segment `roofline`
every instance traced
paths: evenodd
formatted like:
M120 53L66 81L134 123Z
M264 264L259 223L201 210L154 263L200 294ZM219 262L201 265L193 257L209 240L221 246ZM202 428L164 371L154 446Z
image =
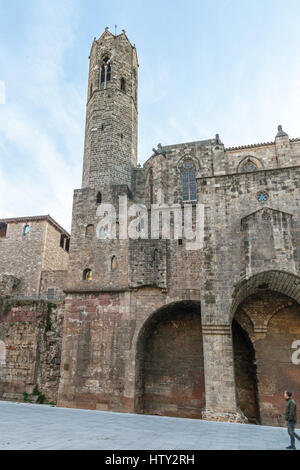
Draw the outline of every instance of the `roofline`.
M180 143L167 145L162 145L162 148L165 149L171 149L177 146L191 145L202 144L202 145L209 144L213 143L215 140L214 138L210 139L205 139L197 141L192 141ZM218 145L222 145L221 143Z
M116 38L120 38L118 37L124 36L127 40L131 46L132 48L136 50L136 48L135 44L132 44L127 35L125 30L123 29L121 33L117 34L113 34L109 29L108 26L97 40L96 36L95 38L94 36L93 45L94 43L94 42L98 42L104 35L104 34L108 33L111 37Z
M254 148L266 146L275 145L275 141L269 141L271 142L266 142L262 143L252 144L234 147L231 147L225 148L225 151L239 150L244 149ZM291 143L296 142L300 142L300 138L291 138L293 139L289 139L289 140Z
M168 145L162 145L162 148L168 150L173 148L176 147L187 145L195 145L199 144L201 145L210 144L214 142L216 140L213 138L211 139L206 139L197 141L193 141L180 143ZM244 149L248 149L266 146L275 145L275 141L269 141L271 142L267 142L252 144L244 145L233 147L226 147L225 146L224 151L231 151ZM300 142L300 137L296 138L293 138L289 139L290 143L296 142ZM220 146L224 144L220 142ZM150 156L149 159L151 158Z
M60 232L64 234L68 237L70 237L70 234L59 224L48 214L49 215L34 216L22 217L4 218L0 219L0 222L5 223L16 223L21 222L40 221L46 221L48 222L52 225Z

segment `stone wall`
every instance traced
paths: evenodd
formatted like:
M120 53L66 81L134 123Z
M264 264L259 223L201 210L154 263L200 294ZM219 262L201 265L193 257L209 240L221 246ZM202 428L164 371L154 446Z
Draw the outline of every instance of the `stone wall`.
M52 304L43 301L15 300L8 298L0 300L0 339L3 343L6 351L5 360L0 363L0 398L10 400L24 400L24 392L29 395L36 389L45 396L45 402L56 402L60 375L61 349L63 313L63 304Z
M1 219L6 221L7 225L6 236L0 238L0 295L9 295L36 296L40 294L42 271L54 271L67 270L68 264L69 254L66 249L61 247L60 243L62 232L56 225L55 221L48 216L43 216L39 217L34 217L10 219ZM29 228L28 232L24 235L24 228L27 224ZM43 290L45 290L45 277L44 275ZM67 238L66 231L62 234Z
M141 369L137 362L138 351L145 350L146 346L144 341L142 332L146 323L155 313L173 304L184 302L181 297L170 297L157 288L143 287L124 292L116 291L86 293L69 293L66 300L61 376L61 381L59 391L59 405L64 406L74 406L86 408L131 412L138 411L140 407L140 393ZM191 300L199 303L199 294L191 292L189 296Z
M42 271L58 271L67 270L68 267L69 255L65 248L65 242L63 247L60 246L61 234L57 229L50 224L47 224L46 227L45 242L45 246L43 256Z
M64 298L65 294L64 293L64 289L66 284L67 274L67 270L63 270L59 271L42 271L41 281L40 294L42 298L46 298L49 293L49 288L53 293L53 297L56 299L60 299Z
M9 223L7 229L7 233L5 238L0 238L0 274L13 275L21 280L21 284L18 286L18 290L25 294L38 294L43 260L43 254L45 239L46 225L46 221L31 221L29 231L25 236L23 233L25 222L15 223Z

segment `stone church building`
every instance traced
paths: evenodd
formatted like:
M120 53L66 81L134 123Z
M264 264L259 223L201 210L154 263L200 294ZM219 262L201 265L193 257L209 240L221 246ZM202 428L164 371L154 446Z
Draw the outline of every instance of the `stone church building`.
M280 125L274 141L226 149L218 135L210 139L176 145L158 146L142 168L137 162L138 92L138 62L136 50L125 34L113 35L107 28L101 37L93 42L90 56L82 185L74 194L71 237L52 218L31 221L51 228L54 237L38 241L40 259L33 291L26 280L33 275L33 267L19 269L29 250L36 256L36 250L26 234L4 228L11 219L0 219L0 255L3 260L8 246L16 246L11 258L18 256L18 273L14 262L2 262L0 276L0 399L19 399L37 389L58 406L207 419L224 420L283 425L284 389L291 389L300 402L300 138L290 138ZM122 213L118 211L120 198L126 199L129 208L135 204L146 210L150 222L152 204L192 208L194 227L197 204L204 207L204 239L202 249L187 249L186 238L156 236L133 238L122 236ZM109 204L116 208L115 237L111 238L103 227L99 230L99 206ZM174 232L174 214L170 215L171 234ZM19 239L9 242L10 233ZM38 294L38 298L30 298L30 294Z

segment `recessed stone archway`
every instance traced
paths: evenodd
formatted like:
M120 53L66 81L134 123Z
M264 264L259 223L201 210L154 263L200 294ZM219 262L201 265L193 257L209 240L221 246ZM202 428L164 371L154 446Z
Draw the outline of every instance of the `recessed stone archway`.
M300 306L298 301L298 278L287 273L271 272L258 274L242 285L241 290L236 293L237 298L241 300L240 304L235 303L233 322L239 323L240 330L235 332L234 345L235 374L238 403L247 416L247 403L246 394L246 372L252 368L251 362L255 362L257 373L257 397L261 424L268 425L284 425L285 402L283 396L284 390L291 388L296 397L300 398L300 380L299 365L294 364L292 360L293 351L292 346L294 341L300 339ZM247 335L249 341L247 350L243 341L243 335ZM249 353L252 347L254 355L251 360ZM248 388L248 394L252 386L249 381Z
M232 295L233 299L231 311L231 318L233 318L237 309L243 302L246 298L254 294L261 292L266 289L286 295L300 304L300 277L292 273L285 271L271 270L257 273L250 277L251 278L241 280L236 286Z
M205 404L204 373L204 368L200 302L188 301L182 301L165 306L152 314L143 326L138 337L136 353L136 391L135 410L138 413L195 418L202 418L202 410Z

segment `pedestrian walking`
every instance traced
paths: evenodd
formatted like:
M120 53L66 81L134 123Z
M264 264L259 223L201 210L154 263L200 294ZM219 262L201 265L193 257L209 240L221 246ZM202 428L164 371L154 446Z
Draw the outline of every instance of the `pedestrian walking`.
M296 435L295 429L297 421L297 411L296 402L293 400L291 391L287 390L286 392L285 390L285 398L287 402L286 407L286 411L285 418L286 420L288 433L291 441L290 446L286 447L286 449L292 450L296 450L295 443L295 438L299 440L300 442L300 437L297 433Z

